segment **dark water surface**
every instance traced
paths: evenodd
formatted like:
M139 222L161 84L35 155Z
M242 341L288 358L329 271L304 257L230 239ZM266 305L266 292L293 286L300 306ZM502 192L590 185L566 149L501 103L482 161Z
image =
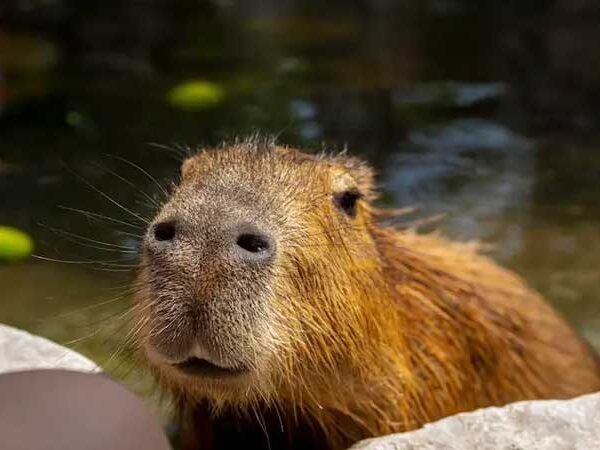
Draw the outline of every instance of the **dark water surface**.
M129 282L135 262L135 235L141 233L143 222L123 208L145 215L151 213L150 200L160 198L154 181L126 161L140 165L163 184L178 174L174 154L149 143L197 147L259 130L279 135L279 141L318 150L344 147L374 163L381 175L382 203L420 208L417 218L445 212L441 227L450 236L461 239L481 239L493 245L495 257L524 275L600 349L600 55L594 43L600 41L600 17L592 4L559 2L475 2L463 1L335 2L327 3L262 1L243 7L234 2L166 1L81 2L3 1L0 11L0 224L18 226L35 237L37 255L81 263L56 263L33 259L21 264L0 266L0 320L72 345L122 377L129 371L130 361L119 349L126 333ZM192 108L172 103L173 88L191 80L214 83L224 94ZM124 223L97 220L65 208L79 209L111 217ZM67 233L87 236L85 242Z

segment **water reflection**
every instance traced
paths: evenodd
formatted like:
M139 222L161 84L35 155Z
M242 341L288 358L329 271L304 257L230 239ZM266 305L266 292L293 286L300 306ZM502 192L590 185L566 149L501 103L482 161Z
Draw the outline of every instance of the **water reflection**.
M418 205L424 213L435 214L443 213L446 217L443 223L445 228L454 238L495 241L496 256L506 259L522 250L522 229L516 222L518 216L526 214L530 207L535 166L533 148L530 142L501 125L481 119L462 119L413 131L401 145L393 160L393 167L386 180L395 202L404 205Z
M600 277L600 151L600 61L592 44L600 38L600 29L586 8L594 9L593 3L578 2L580 10L567 2L497 2L447 1L381 1L329 2L324 6L305 1L263 1L237 7L225 1L86 2L80 6L57 0L52 3L8 0L0 4L0 22L9 25L0 35L0 223L25 229L35 237L40 254L61 260L133 262L131 256L99 242L132 247L144 222L114 204L128 205L142 216L150 215L161 192L146 175L114 154L140 165L164 185L178 173L175 153L149 144L208 146L229 137L258 130L279 135L282 142L314 148L347 148L371 161L382 175L383 202L400 206L418 205L422 217L444 212L443 231L461 239L482 239L494 245L493 255L516 269L545 294L600 348L600 306L597 281ZM111 360L119 365L128 359L113 356L122 338L102 321L125 313L128 297L94 308L89 306L115 297L114 286L126 286L133 275L124 267L101 264L57 264L32 260L22 265L0 266L0 320L38 332L63 342L73 341L100 363ZM223 90L224 95L204 108L183 108L169 101L169 93L193 79ZM94 239L95 243L58 232L54 228Z

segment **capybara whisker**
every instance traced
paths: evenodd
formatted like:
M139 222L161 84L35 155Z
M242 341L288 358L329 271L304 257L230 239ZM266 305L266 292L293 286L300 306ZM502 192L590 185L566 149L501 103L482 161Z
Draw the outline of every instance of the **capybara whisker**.
M123 301L128 297L127 293L115 297L90 305L80 308L75 309L64 313L59 314L48 319L54 319L63 318L77 314L78 314L92 310L121 301Z
M142 226L117 219L101 214L79 209L65 206L60 204L58 207L64 210L81 214L87 217L105 221L122 225L137 229L142 229ZM134 234L133 236L140 238L144 235L138 235ZM124 232L120 232L124 234Z
M138 220L143 224L148 224L149 220L146 218L126 207L106 193L92 184L88 180L74 172L71 173L76 177L83 183L99 195L108 201L112 204L128 214Z
M72 238L74 242L82 241L87 242L98 244L99 246L108 247L120 251L128 252L134 250L133 247L116 244L98 240L94 239L74 233L63 230L40 223L39 225L48 229L52 231L57 234ZM98 247L96 248L103 249L102 247Z
M160 207L160 205L158 201L150 196L149 194L131 181L109 168L101 166L98 164L94 164L95 167L102 171L102 170L108 173L118 179L124 183L128 186L134 189L134 191L140 193L148 202L149 200L149 205L155 208Z
M179 164L185 159L189 157L193 154L194 150L190 147L185 145L177 144L166 145L159 143L149 142L148 144L149 146L159 150L165 151L172 156Z
M140 172L144 175L157 186L162 194L166 197L168 197L168 193L162 185L158 181L155 177L146 170L137 164L127 159L120 156L114 155L107 155L112 157L132 167ZM155 204L155 200L150 197L151 196L145 195L151 202Z
M138 267L134 264L130 264L118 263L121 259L113 260L68 260L48 257L40 255L32 255L32 257L38 259L50 262L54 262L63 264L86 265L96 265L112 267L118 267L135 268Z

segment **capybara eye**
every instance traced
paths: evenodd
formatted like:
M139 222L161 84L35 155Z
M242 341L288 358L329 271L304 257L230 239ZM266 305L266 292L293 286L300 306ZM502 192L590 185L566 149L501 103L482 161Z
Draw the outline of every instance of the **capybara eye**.
M360 192L356 190L351 190L349 191L334 193L333 199L334 198L335 205L339 208L350 217L356 217L356 205L358 200L361 196Z

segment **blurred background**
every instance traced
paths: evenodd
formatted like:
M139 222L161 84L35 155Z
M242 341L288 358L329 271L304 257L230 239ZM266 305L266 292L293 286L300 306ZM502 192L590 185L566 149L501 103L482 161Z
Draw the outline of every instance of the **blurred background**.
M538 289L600 350L600 5L592 0L343 0L333 1L275 0L245 1L223 0L0 0L0 226L16 227L33 238L36 256L0 264L0 321L52 338L85 353L120 378L131 374L122 344L127 335L128 286L134 273L137 238L160 195L159 187L177 176L179 152L257 131L279 135L279 142L315 150L345 148L373 163L380 174L383 205L418 206L417 219L441 213L446 217L436 225L454 239L479 239L492 245L492 256L517 271ZM140 383L139 376L129 377L128 383Z

